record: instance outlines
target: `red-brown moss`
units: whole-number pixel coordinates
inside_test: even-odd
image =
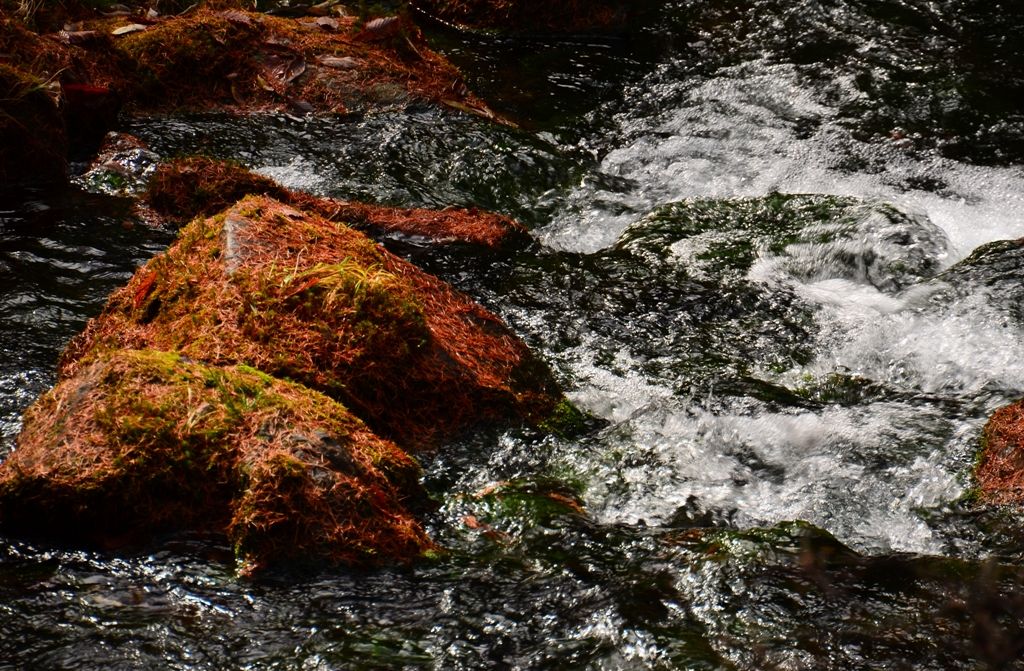
[[[62,377],[72,375],[97,352],[124,347],[178,351],[194,359],[217,365],[241,363],[311,386],[339,400],[380,433],[411,449],[423,449],[481,422],[520,419],[540,423],[547,419],[563,400],[548,371],[496,317],[445,284],[386,251],[355,230],[312,214],[305,214],[266,197],[248,197],[220,216],[191,222],[175,245],[141,269],[127,286],[113,294],[103,314],[69,345],[61,360]]]
[[[980,499],[985,502],[1000,504],[1024,504],[1024,399],[996,411],[989,420],[984,429],[980,459],[975,471]]]
[[[94,151],[122,108],[137,112],[216,110],[248,112],[282,110],[304,113],[372,112],[426,102],[443,105],[499,122],[504,122],[467,90],[457,69],[430,48],[417,28],[405,18],[394,20],[385,35],[366,30],[356,18],[347,16],[291,19],[221,7],[241,4],[230,0],[210,0],[180,15],[103,17],[87,5],[72,3],[52,16],[82,17],[75,25],[50,35],[38,34],[0,8],[0,64],[8,68],[0,85],[10,90],[10,72],[16,71],[45,89],[59,113],[60,124],[34,126],[18,116],[25,100],[0,102],[0,128],[4,141],[0,165],[16,165],[27,141],[19,138],[20,127],[38,130],[45,156],[68,142],[82,154]],[[117,35],[112,33],[133,23],[139,30]],[[40,25],[52,25],[51,18],[40,18]]]
[[[199,156],[178,158],[161,164],[150,178],[145,196],[146,202],[159,214],[183,224],[198,216],[210,216],[222,211],[247,195],[267,195],[283,201],[291,201],[291,193],[272,180],[251,171],[234,162],[220,161]]]
[[[244,571],[295,560],[361,565],[414,559],[432,546],[405,504],[424,496],[418,482],[419,465],[395,446],[373,434],[341,405],[298,385],[278,380],[245,366],[210,367],[164,352],[121,350],[102,355],[48,392],[27,412],[16,449],[0,468],[0,521],[6,529],[45,536],[59,535],[102,542],[112,538],[142,540],[155,532],[186,529],[225,532],[233,542]]]

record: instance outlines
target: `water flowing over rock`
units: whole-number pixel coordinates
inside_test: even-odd
[[[195,156],[172,160],[160,166],[149,183],[146,200],[159,215],[184,223],[198,215],[214,215],[247,194],[267,195],[304,210],[376,235],[398,235],[438,242],[455,242],[489,248],[509,247],[524,244],[528,239],[526,229],[519,223],[507,217],[474,209],[448,208],[437,210],[421,208],[398,208],[318,197],[284,188],[272,180],[233,163]]]

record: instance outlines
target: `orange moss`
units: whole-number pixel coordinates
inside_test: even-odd
[[[487,28],[516,31],[527,30],[546,30],[556,32],[565,32],[613,28],[624,24],[632,8],[629,3],[615,2],[611,0],[565,0],[542,2],[527,0],[414,0],[411,5],[416,9],[445,22],[466,28]]]
[[[521,224],[505,216],[478,210],[449,207],[442,210],[392,208],[361,203],[321,200],[314,210],[331,219],[348,223],[356,227],[411,236],[421,236],[430,240],[460,242],[491,248],[498,248],[510,243],[523,242],[528,239],[527,231]],[[301,200],[297,198],[295,203],[302,204]]]
[[[202,10],[179,18],[169,19],[153,25],[142,31],[129,34],[116,40],[115,47],[129,63],[133,102],[143,108],[201,108],[218,106],[233,100],[232,87],[236,80],[245,85],[255,78],[256,66],[252,59],[253,47],[262,41],[262,32],[255,20],[233,21],[218,13]],[[252,90],[245,90],[247,103],[254,97]]]
[[[981,500],[989,503],[1002,504],[1024,504],[1024,399],[996,411],[989,420],[983,432],[981,456],[975,471]]]
[[[382,249],[359,232],[318,216],[305,214],[266,197],[248,197],[220,216],[191,222],[175,245],[141,269],[127,286],[113,294],[103,314],[69,345],[61,360],[61,377],[71,376],[99,352],[122,347],[178,351],[196,360],[219,365],[242,363],[306,384],[340,400],[378,432],[411,449],[430,447],[480,422],[518,419],[543,423],[563,400],[548,371],[497,318],[444,283]]]
[[[85,44],[75,44],[66,31],[53,35],[40,35],[29,30],[23,23],[0,12],[0,61],[19,68],[41,79],[55,84],[86,83],[97,86],[116,87],[123,80],[122,63],[112,56],[113,42],[111,36],[105,33],[90,34]]]
[[[353,565],[414,559],[432,545],[405,505],[421,497],[417,463],[392,444],[377,437],[342,406],[310,390],[244,367],[212,368],[163,352],[122,350],[103,355],[46,394],[27,412],[16,449],[0,468],[0,521],[6,529],[44,535],[61,534],[94,541],[129,536],[140,540],[157,531],[193,529],[227,532],[246,571],[285,561],[323,561]]]
[[[267,195],[304,210],[362,230],[417,236],[439,241],[453,241],[493,248],[528,239],[526,229],[510,218],[482,211],[451,208],[440,210],[396,208],[321,198],[283,188],[274,181],[245,169],[238,164],[201,157],[189,157],[171,161],[160,166],[151,180],[147,193],[147,202],[160,214],[181,221],[187,221],[196,216],[215,214],[247,194]]]

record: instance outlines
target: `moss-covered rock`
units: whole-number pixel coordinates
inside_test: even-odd
[[[219,110],[250,112],[285,110],[301,113],[358,113],[402,109],[411,104],[442,105],[499,122],[504,122],[467,89],[457,68],[431,49],[416,27],[404,18],[390,17],[375,25],[388,25],[386,36],[353,16],[286,18],[226,7],[243,4],[229,0],[205,0],[178,15],[156,16],[139,6],[132,15],[102,13],[100,4],[69,2],[61,12],[39,14],[43,26],[60,16],[76,19],[74,29],[43,37],[0,8],[0,54],[4,54],[0,83],[0,178],[36,181],[63,177],[69,145],[76,158],[85,158],[95,151],[123,108],[136,112]],[[25,170],[12,172],[12,167],[21,165]]]
[[[157,213],[178,223],[184,223],[196,216],[216,214],[246,195],[267,195],[288,204],[375,235],[398,235],[425,239],[437,242],[454,242],[489,248],[497,248],[527,243],[529,237],[524,226],[507,217],[474,209],[450,208],[435,210],[420,208],[398,208],[318,197],[286,189],[267,177],[257,174],[235,163],[198,156],[176,158],[159,166],[149,183],[145,200]]]
[[[983,430],[981,449],[975,470],[978,497],[982,502],[1000,504],[1024,504],[1024,399],[995,411]]]
[[[426,448],[481,422],[523,420],[539,425],[549,418],[563,400],[547,368],[493,315],[446,284],[394,256],[354,229],[262,197],[248,197],[217,217],[195,220],[181,232],[179,242],[141,269],[127,286],[113,294],[106,308],[69,347],[61,360],[62,377],[74,376],[83,365],[112,348],[147,348],[179,352],[193,359],[216,365],[244,364],[303,383],[341,401],[377,431],[411,449]]]
[[[125,537],[140,540],[157,531],[192,529],[227,532],[245,571],[285,561],[313,561],[354,565],[414,559],[432,545],[406,506],[423,495],[418,483],[419,465],[393,444],[376,436],[341,405],[317,393],[244,366],[210,367],[177,354],[146,350],[117,350],[99,355],[38,400],[26,414],[16,449],[0,468],[0,525],[15,532],[101,541]]]
[[[431,50],[414,25],[401,19],[390,20],[392,36],[385,40],[366,30],[354,16],[291,19],[232,9],[220,10],[203,8],[180,17],[166,18],[145,29],[127,33],[115,41],[116,49],[127,65],[132,101],[144,109],[284,108],[302,112],[366,112],[404,107],[415,102],[446,104],[489,118],[496,118],[486,105],[466,90],[460,73],[448,61]]]

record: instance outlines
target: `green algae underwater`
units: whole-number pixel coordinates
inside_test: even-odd
[[[227,540],[204,533],[168,535],[137,551],[89,550],[5,537],[0,555],[0,668],[220,669],[478,668],[557,669],[1020,669],[1024,622],[1024,530],[1018,510],[975,505],[970,474],[986,417],[1024,393],[1020,269],[1004,240],[1024,237],[1024,127],[1011,99],[1024,83],[1019,10],[968,3],[881,0],[779,3],[652,2],[648,21],[625,33],[563,36],[436,32],[432,37],[497,109],[519,121],[519,130],[429,109],[345,119],[241,118],[210,115],[132,120],[127,128],[163,157],[196,152],[234,159],[291,188],[391,205],[481,207],[514,216],[532,229],[533,245],[494,251],[385,234],[383,244],[494,310],[549,365],[574,404],[602,421],[565,437],[527,428],[464,435],[423,460],[423,485],[437,508],[424,516],[425,532],[443,550],[414,565],[368,570],[277,571],[251,582],[236,578]],[[129,202],[74,190],[6,194],[0,213],[0,413],[4,452],[12,448],[21,412],[53,383],[57,354],[116,289],[174,238],[165,230],[122,227]]]

